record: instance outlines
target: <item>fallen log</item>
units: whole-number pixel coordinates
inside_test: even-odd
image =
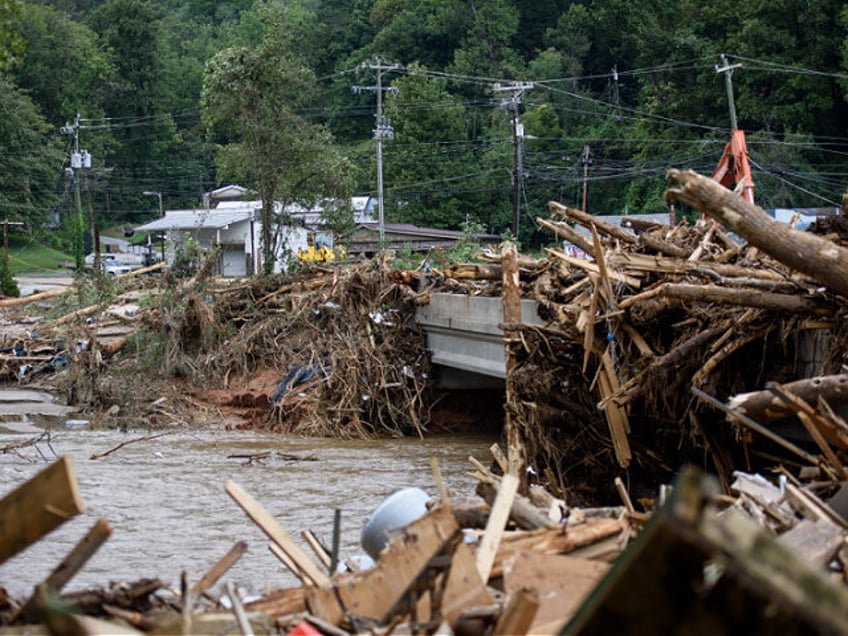
[[[839,293],[848,294],[848,250],[812,234],[792,229],[769,216],[765,211],[712,180],[693,171],[672,169],[667,173],[671,185],[664,196],[667,201],[674,201],[690,206],[715,219],[759,249],[792,269],[808,275]]]
[[[66,294],[75,291],[75,288],[71,287],[66,289],[60,289],[28,295],[28,296],[13,298],[8,298],[0,300],[0,307],[10,307],[58,297]]]
[[[609,237],[614,238],[632,245],[643,245],[658,252],[671,256],[682,257],[687,257],[689,253],[686,249],[649,234],[644,234],[637,236],[621,228],[580,210],[574,209],[552,201],[548,205],[551,212],[590,228],[594,225],[599,232]]]
[[[700,285],[664,283],[641,295],[631,296],[620,304],[620,308],[626,308],[645,298],[652,298],[658,296],[709,303],[716,303],[759,308],[777,312],[808,313],[819,315],[830,315],[833,309],[812,297],[763,291],[756,289],[747,289],[739,287],[729,288],[713,285]]]
[[[137,269],[121,274],[114,277],[119,279],[137,276],[153,272],[165,268],[165,263],[161,261],[152,265]]]
[[[844,374],[821,376],[784,383],[783,388],[810,404],[815,404],[820,397],[832,407],[842,406],[848,404],[848,375]],[[738,394],[730,398],[727,403],[729,408],[760,422],[782,419],[790,417],[794,414],[793,409],[771,391],[767,389],[748,393]]]
[[[536,220],[540,226],[551,231],[559,238],[566,240],[580,249],[590,256],[595,257],[594,245],[582,234],[564,222],[554,222],[538,217]]]
[[[660,273],[688,274],[695,273],[700,273],[725,279],[733,278],[766,281],[773,283],[786,281],[787,277],[781,273],[764,269],[748,268],[730,264],[716,262],[692,261],[654,255],[640,254],[629,252],[618,252],[611,255],[608,259],[609,266],[614,269],[629,269]]]

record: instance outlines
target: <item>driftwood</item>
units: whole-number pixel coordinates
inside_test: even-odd
[[[91,460],[99,459],[106,456],[130,444],[151,440],[170,434],[171,430],[159,433],[140,437],[128,440],[117,445],[103,452],[93,454],[88,458]]]
[[[807,313],[818,315],[827,315],[832,312],[832,308],[815,299],[795,295],[774,293],[755,289],[731,288],[713,285],[696,285],[664,283],[641,295],[630,297],[622,304],[622,308],[631,306],[642,300],[659,296],[706,303],[715,303],[760,308],[778,312]]]
[[[27,547],[71,518],[83,511],[84,507],[80,494],[71,456],[65,455],[0,500],[0,563]]]
[[[819,399],[823,399],[832,407],[839,407],[848,404],[848,375],[844,374],[821,376],[784,383],[783,388],[810,404],[816,404]],[[794,412],[786,403],[771,391],[767,389],[733,396],[727,402],[729,408],[744,414],[759,422],[783,419],[791,416]]]
[[[58,297],[74,291],[76,288],[70,287],[71,288],[54,290],[33,294],[27,296],[14,298],[7,298],[0,300],[0,307],[10,307],[17,306]]]
[[[671,243],[647,233],[637,236],[623,229],[602,220],[585,212],[564,206],[556,202],[549,202],[549,208],[553,213],[590,228],[594,225],[598,231],[608,236],[633,245],[644,245],[654,250],[671,256],[682,257],[688,256],[688,251],[678,245]]]
[[[758,249],[793,269],[808,275],[839,293],[848,293],[848,250],[812,234],[795,230],[775,220],[759,207],[750,203],[708,178],[690,170],[673,170],[667,172],[671,185],[665,194],[666,200],[682,203],[703,212],[742,237]]]
[[[112,534],[112,527],[103,519],[99,519],[84,537],[38,587],[54,593],[60,592],[66,585],[90,559]],[[33,595],[24,604],[17,615],[30,619],[37,606],[37,595]]]
[[[542,227],[552,232],[558,237],[566,240],[580,249],[590,256],[595,257],[595,252],[593,243],[582,234],[564,222],[557,222],[546,220],[538,217],[535,221]]]
[[[765,269],[756,269],[723,263],[685,260],[647,254],[640,254],[628,252],[616,252],[608,258],[611,267],[645,271],[657,273],[682,274],[702,274],[721,277],[725,281],[732,278],[746,279],[750,281],[769,281],[773,283],[786,281],[787,276],[778,272]]]

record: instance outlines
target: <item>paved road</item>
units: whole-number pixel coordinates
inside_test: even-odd
[[[65,273],[58,273],[54,274],[24,275],[15,277],[22,296],[26,296],[43,292],[67,288],[73,285],[73,276]]]

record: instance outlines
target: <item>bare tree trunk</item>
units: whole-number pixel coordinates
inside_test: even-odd
[[[770,217],[766,212],[708,178],[690,170],[684,171],[673,169],[667,173],[672,186],[665,193],[666,200],[679,202],[694,208],[715,219],[759,249],[787,266],[809,276],[840,293],[848,293],[848,251],[828,241],[806,232],[794,230]]]
[[[820,398],[824,399],[831,407],[837,408],[848,404],[848,375],[840,374],[828,376],[822,376],[790,382],[783,385],[785,389],[802,399],[809,404],[815,406]],[[769,390],[761,390],[756,392],[740,394],[731,397],[727,406],[761,422],[791,417],[795,412]]]

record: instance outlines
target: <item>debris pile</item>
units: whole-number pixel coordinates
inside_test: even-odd
[[[518,273],[524,296],[535,298],[548,325],[507,324],[507,418],[526,445],[526,462],[546,478],[550,488],[567,492],[572,503],[590,503],[615,497],[610,485],[625,469],[635,482],[653,486],[666,480],[689,461],[717,475],[728,493],[734,468],[753,469],[782,462],[797,469],[807,465],[824,465],[835,486],[843,472],[846,424],[838,418],[845,403],[843,366],[848,360],[848,326],[844,291],[848,284],[848,251],[837,236],[822,237],[791,229],[710,180],[690,172],[672,171],[667,199],[687,204],[710,215],[695,225],[642,224],[635,234],[578,210],[551,202],[552,219],[538,219],[539,224],[584,251],[590,258],[578,258],[558,249],[548,249],[545,260],[518,259]],[[763,390],[780,391],[780,385],[819,376],[798,389],[808,401],[783,393],[783,410],[758,408],[755,416],[773,420],[805,410],[811,427],[837,447],[816,444],[817,453],[786,452],[792,447],[775,432],[767,438],[743,421],[744,413],[724,406],[736,395]],[[444,273],[458,282],[474,275],[468,267],[457,267]],[[510,276],[504,265],[499,273],[477,268],[490,281]],[[503,285],[491,283],[493,293],[504,293]]]
[[[195,397],[237,410],[249,427],[281,432],[332,437],[365,438],[380,436],[424,435],[428,419],[430,366],[423,333],[414,318],[414,305],[408,300],[413,293],[382,260],[352,264],[343,268],[310,268],[292,276],[253,280],[241,286],[219,290],[213,308],[213,324],[224,333],[210,350],[193,360],[194,372],[215,390],[195,392]]]
[[[350,437],[426,434],[431,401],[429,355],[412,311],[434,291],[502,296],[506,363],[505,432],[508,454],[493,450],[494,470],[472,461],[479,484],[475,497],[462,498],[443,489],[427,514],[396,532],[373,566],[363,570],[304,531],[313,559],[255,499],[230,480],[224,489],[271,540],[270,550],[303,584],[246,600],[231,585],[218,597],[210,591],[246,547],[239,543],[192,586],[184,578],[179,593],[160,594],[160,581],[141,581],[127,588],[58,597],[64,584],[112,532],[104,521],[93,528],[32,598],[20,603],[0,597],[1,619],[19,624],[75,620],[67,605],[101,618],[131,626],[146,631],[219,631],[235,621],[242,633],[461,633],[465,634],[705,632],[714,633],[845,633],[848,629],[846,577],[848,526],[847,330],[848,248],[837,217],[806,233],[789,228],[702,175],[671,170],[667,200],[696,209],[705,216],[695,225],[638,224],[635,234],[555,202],[539,225],[580,249],[588,258],[549,248],[541,260],[520,256],[509,243],[486,264],[464,264],[428,272],[391,271],[383,259],[339,267],[311,267],[291,275],[253,279],[225,286],[211,276],[211,259],[188,282],[166,281],[126,324],[122,333],[108,342],[102,301],[64,312],[5,346],[4,361],[21,382],[57,377],[73,401],[88,408],[137,410],[153,426],[159,417],[178,422],[190,409],[239,414],[244,426],[288,433]],[[17,490],[0,501],[0,519],[21,519],[20,525],[0,525],[0,561],[21,550],[79,511],[80,504],[69,463],[62,461],[31,491]],[[177,390],[137,396],[140,363],[160,369]],[[520,297],[535,299],[546,325],[525,325],[515,307]],[[29,353],[48,373],[15,370]]]

